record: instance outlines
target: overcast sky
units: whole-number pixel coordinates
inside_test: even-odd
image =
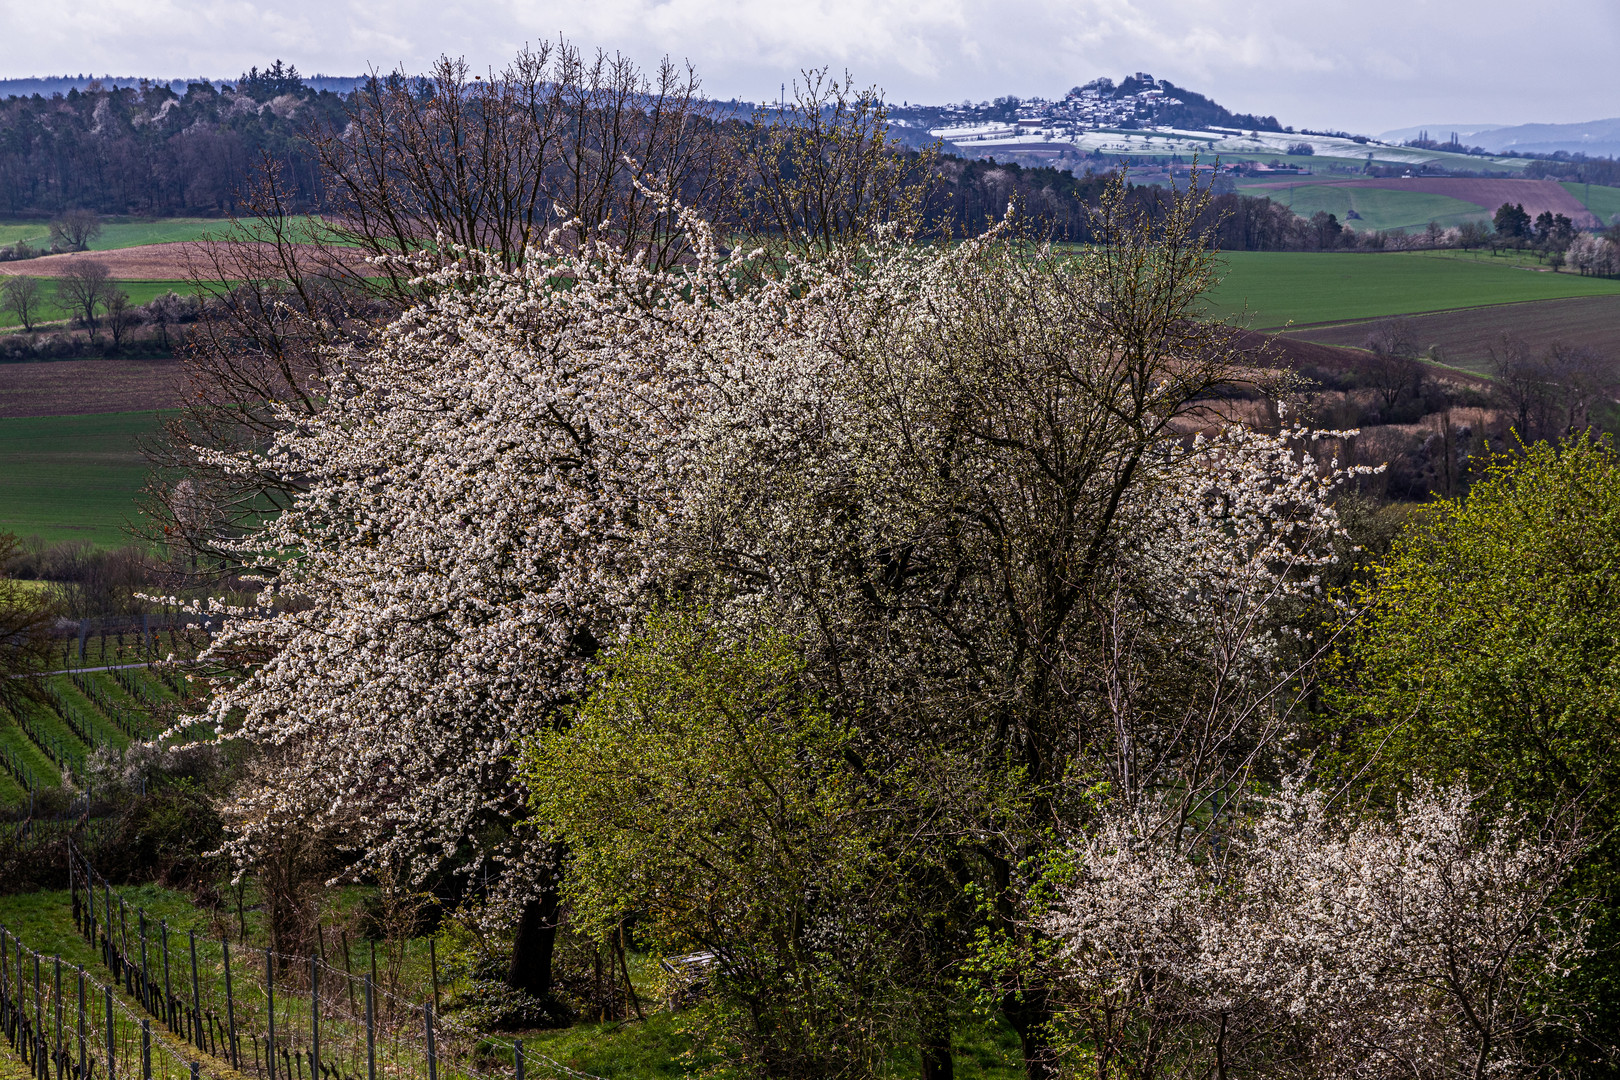
[[[1233,110],[1273,113],[1286,125],[1371,132],[1412,124],[1566,122],[1620,116],[1620,0],[1003,0],[569,0],[50,0],[0,0],[0,77],[88,73],[229,77],[279,56],[306,73],[353,74],[375,67],[419,70],[441,51],[494,67],[525,42],[565,35],[578,44],[621,51],[646,64],[666,54],[696,63],[713,97],[775,98],[779,84],[804,67],[829,65],[882,87],[893,101],[979,100],[1005,94],[1053,96],[1100,74],[1117,78],[1140,69],[1208,94]]]

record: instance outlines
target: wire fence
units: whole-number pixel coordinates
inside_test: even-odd
[[[279,1080],[521,1080],[534,1072],[580,1080],[602,1080],[525,1049],[521,1040],[508,1041],[466,1028],[439,1015],[433,997],[419,1003],[383,989],[376,976],[374,952],[369,968],[357,968],[345,941],[339,956],[299,956],[176,929],[124,901],[76,848],[70,848],[73,916],[77,929],[97,950],[105,967],[131,998],[172,1033],[246,1074]]]
[[[83,970],[29,948],[7,928],[0,925],[0,1031],[36,1080],[134,1080],[201,1080],[202,1076],[229,1080],[225,1073],[199,1056],[187,1055],[154,1030],[150,1018],[139,1016],[115,994],[112,985],[102,983]]]

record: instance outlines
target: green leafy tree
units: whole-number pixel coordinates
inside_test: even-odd
[[[1610,1046],[1620,1011],[1620,967],[1612,947],[1620,938],[1612,904],[1620,884],[1620,846],[1612,832],[1620,816],[1620,760],[1613,751],[1620,734],[1620,457],[1609,443],[1584,436],[1560,445],[1538,443],[1520,457],[1500,456],[1464,500],[1441,503],[1397,542],[1379,574],[1365,626],[1352,651],[1352,677],[1340,704],[1352,715],[1367,718],[1354,768],[1385,791],[1397,790],[1413,772],[1446,781],[1462,779],[1521,809],[1547,818],[1575,808],[1597,838],[1575,887],[1610,901],[1596,931],[1599,953],[1585,968],[1595,1015],[1604,1016]]]
[[[1521,204],[1503,203],[1493,216],[1493,224],[1497,234],[1503,238],[1518,239],[1525,238],[1531,235],[1532,227],[1532,220]]]
[[[903,1008],[901,958],[886,947],[876,927],[895,917],[878,808],[868,804],[848,759],[849,735],[800,686],[805,667],[790,640],[777,634],[732,641],[695,615],[652,616],[643,632],[603,663],[596,688],[568,727],[534,741],[523,760],[534,813],[572,853],[565,898],[579,927],[607,942],[628,922],[665,954],[701,950],[714,955],[718,1030],[732,1061],[762,1076],[868,1075],[911,1024],[914,1010]]]

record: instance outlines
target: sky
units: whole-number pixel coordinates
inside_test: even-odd
[[[1292,126],[1369,133],[1411,125],[1572,122],[1620,116],[1620,0],[1002,0],[362,0],[0,0],[0,77],[93,73],[162,77],[227,77],[279,57],[308,74],[358,74],[374,68],[421,71],[440,53],[464,57],[478,69],[497,68],[521,46],[563,36],[580,46],[621,52],[648,66],[667,56],[694,64],[713,98],[771,99],[803,69],[827,66],[882,89],[891,100],[936,103],[1011,95],[1052,97],[1092,78],[1144,71],[1206,94],[1232,110],[1267,113]]]

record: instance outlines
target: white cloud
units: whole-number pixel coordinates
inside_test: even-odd
[[[1533,8],[1515,0],[1017,0],[597,0],[587,3],[540,0],[400,0],[387,4],[347,0],[73,0],[50,6],[27,0],[0,0],[0,24],[8,28],[0,74],[13,76],[86,71],[173,76],[207,74],[225,77],[280,56],[307,72],[354,73],[371,66],[421,68],[440,52],[464,55],[476,64],[497,66],[523,43],[565,34],[582,45],[619,50],[649,64],[665,53],[695,62],[715,95],[767,98],[804,67],[829,65],[881,86],[895,99],[937,101],[1057,93],[1097,75],[1147,70],[1208,94],[1234,109],[1270,112],[1295,125],[1373,130],[1461,114],[1500,122],[1580,120],[1620,113],[1607,75],[1620,42],[1620,6],[1612,0],[1546,0]]]

